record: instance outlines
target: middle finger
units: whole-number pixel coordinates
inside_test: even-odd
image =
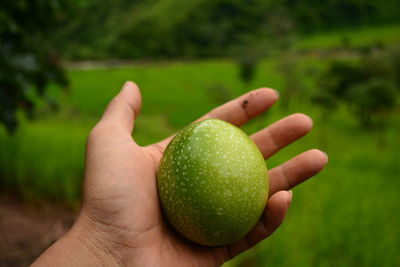
[[[255,133],[251,137],[255,144],[257,145],[264,157],[266,159],[284,147],[308,133],[311,129],[313,124],[311,118],[303,114],[297,113],[299,114],[293,114],[282,119],[274,123],[268,127]]]

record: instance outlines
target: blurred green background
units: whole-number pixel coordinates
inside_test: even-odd
[[[61,208],[77,212],[80,198],[86,135],[97,121],[108,102],[118,91],[126,80],[135,81],[141,88],[143,104],[133,135],[139,144],[146,145],[168,136],[214,107],[255,88],[270,87],[280,91],[280,101],[266,113],[242,128],[250,134],[291,113],[300,112],[310,115],[314,120],[314,130],[306,137],[267,160],[267,166],[271,168],[310,148],[319,148],[329,153],[329,164],[318,176],[293,190],[293,202],[283,226],[270,238],[225,265],[230,266],[400,266],[400,104],[400,2],[395,0],[378,1],[366,0],[295,1],[289,0],[214,0],[142,0],[138,1],[52,0],[16,0],[1,4],[0,23],[0,191],[3,199],[16,201],[24,206],[44,206],[48,203],[58,203]],[[0,264],[19,263],[18,254],[8,255],[4,248],[9,245],[3,240],[0,245]],[[0,222],[8,220],[3,203],[0,207]]]

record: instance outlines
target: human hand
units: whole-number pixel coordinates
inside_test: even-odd
[[[301,154],[277,167],[269,170],[269,199],[263,215],[253,230],[243,239],[227,246],[219,247],[205,247],[187,240],[175,232],[166,222],[161,210],[157,194],[156,173],[161,156],[171,137],[152,145],[142,147],[135,143],[131,135],[135,119],[139,113],[142,99],[138,88],[133,82],[127,82],[119,94],[110,102],[101,119],[90,133],[87,143],[85,175],[82,206],[80,213],[72,229],[44,253],[34,264],[68,265],[79,266],[101,265],[164,266],[217,266],[243,252],[273,233],[283,221],[292,197],[288,190],[319,172],[327,162],[326,154],[318,150],[310,150]],[[251,136],[265,158],[269,158],[282,148],[309,132],[312,127],[312,119],[302,114],[293,114],[259,131]],[[217,118],[239,126],[268,109],[279,97],[273,89],[259,89],[250,92],[213,110],[199,119]]]

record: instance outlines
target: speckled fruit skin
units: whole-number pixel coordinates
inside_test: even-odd
[[[163,211],[169,221],[176,230],[188,239],[203,245],[214,246],[226,245],[242,238],[254,227],[263,212],[268,196],[268,181],[266,164],[259,150],[249,137],[240,129],[226,122],[215,119],[208,119],[188,126],[179,132],[168,145],[161,160],[157,176],[157,184],[159,196]]]

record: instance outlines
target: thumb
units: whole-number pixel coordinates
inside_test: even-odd
[[[141,97],[139,89],[137,85],[131,81],[127,81],[117,96],[114,97],[107,107],[101,119],[101,122],[115,124],[120,126],[130,132],[132,132],[135,118],[137,117],[140,111],[141,103]]]

